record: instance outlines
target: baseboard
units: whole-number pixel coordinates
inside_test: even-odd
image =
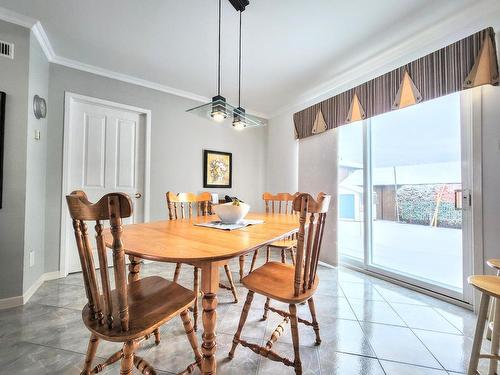
[[[318,264],[324,266],[328,268],[335,269],[339,268],[338,267],[324,262],[323,261],[319,261]]]
[[[42,284],[46,281],[57,279],[61,277],[59,270],[54,272],[50,272],[42,274],[38,280],[24,293],[20,296],[11,297],[3,299],[0,299],[0,310],[5,309],[11,308],[19,306],[26,304],[29,300],[36,292]]]
[[[8,298],[0,299],[0,310],[5,309],[6,309],[22,305],[23,303],[23,296],[15,296],[17,297],[12,297]]]

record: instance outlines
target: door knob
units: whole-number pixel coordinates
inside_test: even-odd
[[[142,197],[142,194],[138,192],[136,193],[135,194],[135,198],[138,199]]]

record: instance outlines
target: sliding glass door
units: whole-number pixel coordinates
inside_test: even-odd
[[[464,154],[461,149],[462,142],[460,94],[454,94],[413,106],[381,115],[365,121],[339,128],[339,158],[338,162],[339,188],[339,250],[342,260],[369,270],[456,298],[463,299],[464,261],[464,243],[462,234],[463,212],[455,198],[462,204],[464,173]]]

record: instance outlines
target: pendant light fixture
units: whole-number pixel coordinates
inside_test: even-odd
[[[221,12],[222,0],[219,0],[218,15],[218,68],[217,91],[217,95],[212,98],[212,110],[210,115],[215,121],[220,122],[224,121],[227,117],[226,106],[226,99],[220,95],[221,77]]]
[[[240,130],[248,127],[264,125],[264,121],[256,116],[248,115],[243,107],[241,107],[241,74],[242,40],[242,13],[250,2],[247,0],[228,0],[239,13],[239,43],[238,95],[238,108],[226,102],[226,98],[221,95],[221,25],[222,0],[218,0],[218,62],[217,85],[217,95],[213,97],[211,102],[188,110],[186,112],[196,114],[202,117],[211,119],[217,122],[223,122],[227,119],[229,114],[232,114],[232,124],[235,129]]]
[[[233,112],[233,119],[232,126],[237,130],[241,130],[246,127],[246,123],[244,122],[245,110],[241,106],[241,65],[242,55],[241,51],[242,41],[242,10],[239,13],[239,46],[238,48],[239,52],[238,57],[239,55],[238,62],[238,106]]]

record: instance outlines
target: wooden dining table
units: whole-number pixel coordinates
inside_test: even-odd
[[[125,252],[130,256],[131,260],[129,267],[129,280],[139,280],[140,263],[138,258],[156,261],[174,263],[185,263],[201,268],[202,313],[203,329],[201,350],[202,354],[201,373],[206,374],[216,374],[216,324],[217,294],[219,287],[219,268],[233,258],[239,257],[298,231],[299,219],[297,215],[291,214],[269,214],[249,213],[245,219],[263,220],[262,224],[251,225],[240,229],[228,231],[194,225],[197,223],[217,220],[217,216],[202,216],[195,218],[124,225],[122,239]],[[111,246],[111,236],[108,232],[105,237],[107,246]]]

